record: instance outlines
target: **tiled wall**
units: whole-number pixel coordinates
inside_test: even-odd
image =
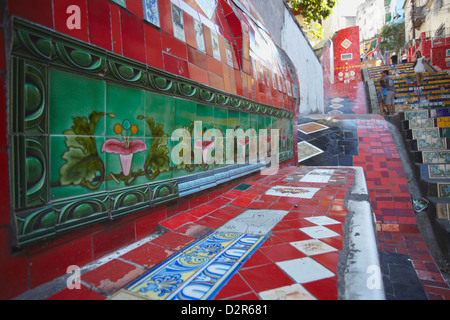
[[[334,52],[335,83],[342,83],[357,82],[361,80],[361,76],[359,34],[359,26],[343,29],[338,31],[337,35],[333,40]]]
[[[280,129],[281,160],[291,158],[294,153],[292,123],[296,106],[292,86],[292,76],[269,43],[269,52],[261,51],[261,33],[254,20],[242,12],[252,12],[252,6],[243,0],[238,10],[231,1],[220,0],[208,19],[195,0],[125,0],[11,0],[0,9],[9,11],[8,21],[2,21],[1,46],[5,45],[5,39],[13,39],[0,53],[0,80],[10,84],[1,96],[4,126],[0,126],[0,155],[3,184],[0,218],[0,268],[1,298],[8,299],[65,273],[69,264],[82,265],[154,232],[158,223],[172,215],[216,197],[225,189],[219,189],[206,194],[177,199],[176,178],[212,168],[194,168],[194,172],[175,166],[168,156],[174,145],[168,138],[172,130],[180,127],[189,128],[194,120],[201,120],[206,126],[201,131],[216,128]],[[196,42],[195,20],[202,22],[204,47]],[[69,28],[69,19],[79,8],[80,28]],[[6,96],[10,96],[9,122],[6,126]],[[151,17],[145,9],[152,4],[158,4],[158,8]],[[127,143],[127,154],[122,154],[115,142]],[[10,79],[4,78],[9,60]],[[13,249],[11,243],[23,245],[19,249]],[[76,11],[67,10],[71,6],[76,6]],[[177,200],[165,205],[164,200]],[[49,234],[58,237],[46,239]]]

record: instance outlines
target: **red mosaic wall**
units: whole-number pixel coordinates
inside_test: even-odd
[[[359,26],[338,30],[337,35],[333,40],[334,52],[335,83],[342,83],[359,82],[361,79],[360,53],[359,30]]]
[[[133,214],[123,218],[87,227],[58,238],[50,240],[15,251],[10,246],[9,188],[8,149],[6,130],[7,124],[5,89],[7,64],[5,58],[3,10],[7,10],[11,16],[16,16],[65,34],[123,56],[212,87],[268,104],[295,111],[296,107],[292,92],[292,78],[287,70],[283,70],[283,82],[281,87],[273,84],[271,70],[267,69],[267,63],[253,59],[255,65],[263,70],[264,84],[260,75],[255,79],[249,53],[249,39],[252,34],[251,28],[238,17],[231,6],[231,1],[220,0],[211,20],[200,14],[203,24],[206,47],[205,54],[197,49],[194,34],[193,18],[190,13],[183,11],[186,42],[175,39],[173,28],[170,1],[159,1],[160,29],[143,20],[143,0],[127,0],[126,8],[107,0],[11,0],[0,3],[0,118],[0,205],[0,299],[10,299],[66,273],[67,266],[74,264],[81,266],[145,237],[156,230],[158,223],[178,213],[211,200],[235,186],[238,182],[206,194],[181,199],[175,204],[162,206]],[[81,29],[67,29],[68,5],[77,5],[81,11]],[[207,26],[214,26],[218,31],[221,60],[214,59],[211,44],[211,29]],[[196,12],[203,13],[194,0],[172,0],[177,4],[189,5]],[[230,41],[232,49],[232,66],[226,61],[225,40]],[[294,159],[280,165],[281,169],[295,163]]]

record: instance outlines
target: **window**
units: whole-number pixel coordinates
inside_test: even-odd
[[[351,60],[352,58],[352,53],[349,53],[345,54],[341,54],[341,60]]]

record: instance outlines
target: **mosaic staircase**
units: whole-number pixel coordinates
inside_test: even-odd
[[[373,68],[368,72],[371,79],[375,80],[375,86],[379,86],[377,79],[380,79],[382,70],[389,69],[395,82],[396,92],[395,106],[405,138],[406,148],[411,151],[410,158],[416,167],[415,173],[418,179],[422,193],[430,202],[429,212],[435,213],[434,225],[437,238],[444,250],[450,252],[450,75],[444,72],[435,72],[431,69],[424,76],[423,85],[418,88],[412,62],[393,66]]]

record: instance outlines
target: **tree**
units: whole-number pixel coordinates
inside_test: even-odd
[[[380,49],[382,52],[393,51],[398,52],[403,46],[405,42],[405,22],[395,24],[385,25],[379,35],[382,39],[380,45]]]
[[[316,38],[322,38],[322,28],[320,24],[323,20],[330,16],[336,3],[336,0],[287,0],[288,5],[294,12],[298,12],[304,19],[304,24],[308,32],[312,33]]]

